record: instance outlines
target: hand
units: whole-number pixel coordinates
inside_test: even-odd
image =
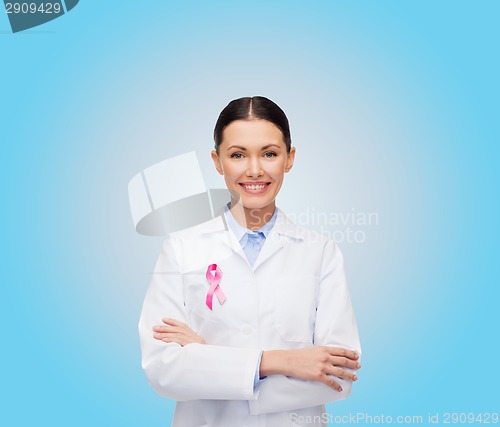
[[[186,324],[177,320],[168,318],[163,318],[162,320],[165,325],[158,325],[153,327],[154,334],[152,335],[156,339],[167,343],[174,342],[182,346],[192,343],[196,343],[205,344],[204,339],[198,335]]]
[[[362,366],[357,362],[358,356],[356,353],[342,348],[325,346],[319,346],[304,349],[290,350],[264,351],[260,367],[260,374],[263,376],[274,374],[281,374],[304,380],[308,380],[319,381],[340,392],[343,391],[341,387],[331,376],[342,378],[352,381],[356,381],[357,377],[354,373],[343,368],[358,369]]]

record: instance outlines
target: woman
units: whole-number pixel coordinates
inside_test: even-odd
[[[319,234],[293,224],[274,204],[285,174],[291,170],[295,155],[286,114],[275,103],[264,97],[234,99],[221,113],[214,130],[215,147],[212,156],[216,169],[224,178],[231,195],[231,203],[223,214],[203,224],[172,234],[165,242],[146,296],[139,325],[144,369],[151,384],[160,395],[177,400],[173,424],[180,427],[289,426],[324,425],[328,418],[324,408],[325,403],[346,398],[350,393],[359,363],[360,348],[356,324],[345,280],[342,255],[334,242]]]

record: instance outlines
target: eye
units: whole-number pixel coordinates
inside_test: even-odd
[[[277,156],[278,155],[274,152],[266,152],[264,155],[264,157],[268,158],[272,158]]]
[[[242,153],[234,153],[229,156],[232,158],[237,159],[241,159],[243,157]]]

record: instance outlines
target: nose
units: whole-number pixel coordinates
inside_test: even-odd
[[[261,164],[259,159],[257,158],[250,158],[248,161],[247,169],[246,174],[248,177],[258,177],[263,175],[263,172]]]

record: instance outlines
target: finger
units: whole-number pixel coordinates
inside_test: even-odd
[[[327,373],[336,377],[346,379],[352,381],[357,381],[358,378],[355,373],[348,371],[338,367],[333,366],[333,367],[328,368],[326,371]]]
[[[155,339],[164,340],[171,340],[175,342],[189,340],[189,337],[186,337],[184,334],[180,333],[155,333],[153,335]]]
[[[327,375],[326,375],[322,378],[321,382],[322,382],[333,389],[339,392],[342,392],[343,390],[341,386],[331,377]]]
[[[169,329],[171,330],[164,330],[157,332],[156,331],[153,335],[154,337],[167,336],[183,336],[187,338],[188,338],[192,335],[191,334],[187,334],[185,331],[181,330],[173,330]]]
[[[156,333],[152,335],[171,334],[181,334],[185,335],[189,337],[197,337],[197,333],[196,335],[192,330],[187,330],[183,328],[174,327],[160,326],[156,326],[152,328],[154,332]]]
[[[165,318],[164,320],[163,318],[164,323],[165,323],[170,326],[169,327],[173,328],[177,328],[179,330],[184,330],[188,332],[192,332],[192,329],[185,323],[172,319]]]
[[[175,326],[182,327],[187,327],[187,324],[184,323],[175,319],[169,318],[164,318],[162,319],[163,323]]]
[[[333,356],[330,357],[331,364],[335,366],[340,366],[355,369],[360,369],[361,365],[356,361],[349,359],[345,357]]]
[[[190,334],[195,332],[186,325],[182,326],[165,326],[157,325],[153,327],[153,331],[162,333],[163,332],[174,332]]]
[[[200,343],[205,341],[201,337],[196,334],[192,333],[191,334],[187,334],[183,332],[164,332],[162,333],[153,333],[153,337],[158,340],[171,339],[180,341],[187,342],[191,343],[196,342]]]
[[[165,332],[180,332],[184,331],[184,329],[180,327],[170,326],[164,326],[158,325],[153,327],[153,331],[162,333]]]
[[[153,337],[158,340],[163,340],[163,339],[174,335],[167,333],[156,333],[152,335],[154,336]]]
[[[358,354],[352,351],[343,348],[337,347],[326,347],[331,355],[334,356],[341,356],[350,359],[354,360],[358,360],[359,358]]]
[[[152,328],[153,330],[154,331],[159,333],[166,332],[170,331],[171,327],[157,325]]]

